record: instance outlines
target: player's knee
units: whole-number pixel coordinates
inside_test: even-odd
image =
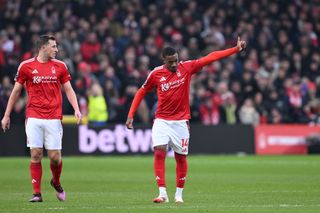
[[[51,164],[58,165],[59,165],[61,156],[59,152],[52,152],[54,153],[50,153],[49,156]]]
[[[155,145],[154,150],[158,150],[167,151],[167,145],[158,145],[160,146],[156,146]]]
[[[60,159],[54,158],[55,159],[50,159],[50,163],[57,166],[60,164]]]
[[[39,150],[39,152],[32,152],[31,155],[31,161],[35,163],[37,163],[41,162],[42,158],[42,154]]]

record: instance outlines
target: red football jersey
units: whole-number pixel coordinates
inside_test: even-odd
[[[56,59],[52,59],[47,62],[43,63],[39,62],[36,57],[22,62],[19,66],[16,76],[15,81],[25,86],[28,94],[28,100],[26,108],[26,117],[38,118],[45,119],[62,119],[62,101],[61,84],[68,82],[71,78],[65,63],[61,61]]]
[[[198,71],[201,67],[198,60],[189,60],[191,61],[179,62],[176,72],[172,72],[167,69],[164,65],[157,67],[150,73],[146,81],[142,87],[148,91],[152,90],[155,86],[157,88],[158,102],[155,118],[158,118],[168,120],[187,120],[191,118],[190,114],[189,93],[190,87],[191,75]]]

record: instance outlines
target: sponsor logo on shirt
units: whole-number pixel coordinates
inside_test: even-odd
[[[33,82],[34,84],[45,83],[56,83],[57,81],[57,77],[55,76],[33,76]]]
[[[38,84],[41,82],[41,76],[34,76],[33,79],[33,83]]]
[[[168,91],[170,89],[176,88],[183,84],[184,84],[185,80],[185,78],[183,78],[170,82],[161,84],[161,90],[164,91]]]
[[[168,83],[164,83],[166,84],[161,84],[161,89],[162,91],[166,91],[170,89],[170,84]]]

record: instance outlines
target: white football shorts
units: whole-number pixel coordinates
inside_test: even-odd
[[[172,147],[173,151],[179,154],[186,155],[188,154],[188,150],[190,134],[189,129],[189,122],[186,120],[171,121],[160,119],[155,119],[154,122],[152,129],[152,135],[153,147],[161,145],[168,145],[171,149]]]
[[[62,146],[62,142],[63,130],[62,126],[61,121],[60,119],[45,119],[31,118],[27,118],[26,121],[26,127],[27,143],[27,147],[30,147],[30,149],[35,148],[41,148],[45,147],[45,149],[50,150],[61,150]]]

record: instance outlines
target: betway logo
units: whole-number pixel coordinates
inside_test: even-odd
[[[135,130],[129,130],[123,125],[116,125],[114,130],[108,129],[104,129],[98,132],[94,129],[90,129],[85,125],[81,125],[79,128],[79,148],[80,152],[85,153],[92,153],[96,151],[100,151],[104,153],[109,153],[114,152],[125,153],[130,152],[134,153],[139,152],[148,152],[152,150],[152,144],[151,131],[150,129],[142,130],[141,129]]]
[[[284,145],[288,146],[297,145],[304,145],[305,143],[305,137],[297,136],[269,136],[268,139],[268,144],[271,145]]]
[[[270,135],[260,134],[258,140],[260,149],[266,149],[268,145],[269,146],[295,146],[304,145],[306,144],[306,140],[305,137],[301,136],[280,135]]]

